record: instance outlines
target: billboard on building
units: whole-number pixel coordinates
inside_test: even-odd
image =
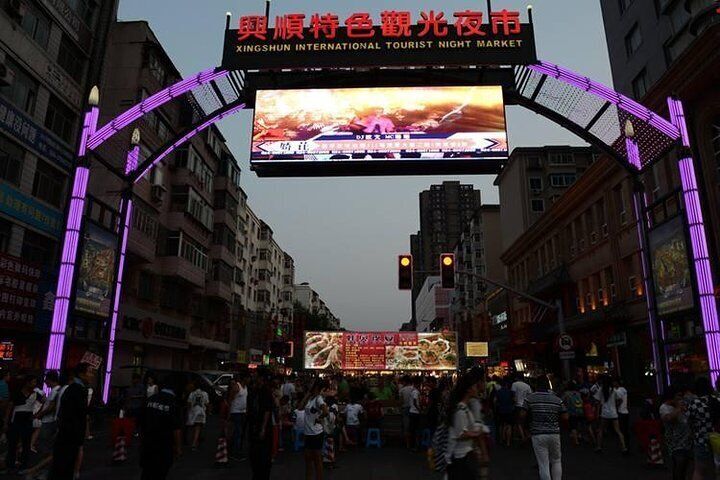
[[[84,239],[76,290],[76,300],[75,309],[80,312],[101,316],[107,316],[110,311],[115,266],[117,242],[116,236],[112,233],[89,222],[85,229]]]
[[[309,172],[316,175],[353,174],[380,174],[387,175],[411,173],[410,167],[422,165],[423,169],[411,171],[419,173],[435,173],[451,171],[459,166],[493,170],[499,168],[500,161],[508,157],[508,149],[503,94],[501,86],[441,86],[437,87],[405,87],[257,90],[252,142],[251,165],[260,173],[278,176]]]
[[[649,240],[652,263],[652,269],[658,315],[666,315],[693,308],[694,302],[689,259],[682,216],[678,216],[652,230],[649,234]]]
[[[457,366],[457,335],[453,332],[431,333],[403,332],[305,332],[304,364],[306,369],[359,370],[455,370]]]

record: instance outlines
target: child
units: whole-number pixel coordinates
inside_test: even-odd
[[[350,441],[348,445],[355,445],[359,443],[360,423],[361,416],[364,415],[364,410],[354,397],[346,407],[345,412],[345,416],[346,430]]]
[[[325,436],[322,452],[323,463],[327,464],[328,468],[334,469],[336,467],[335,450],[335,436],[337,416],[338,412],[337,403],[330,406],[327,417],[323,420]]]

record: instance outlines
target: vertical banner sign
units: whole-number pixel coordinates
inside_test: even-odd
[[[93,224],[88,223],[85,230],[84,241],[77,284],[76,304],[75,309],[80,312],[101,316],[108,316],[110,309],[111,292],[113,285],[117,240],[115,235]]]
[[[355,67],[410,66],[513,65],[534,63],[537,59],[532,25],[521,23],[520,12],[503,9],[486,15],[483,11],[469,10],[449,12],[431,10],[418,12],[387,10],[374,17],[368,12],[356,12],[344,18],[332,13],[313,14],[293,13],[275,17],[274,28],[270,28],[267,16],[252,15],[240,17],[237,30],[226,31],[222,68],[228,69],[332,68]]]
[[[694,305],[691,275],[683,218],[679,216],[651,230],[649,234],[649,240],[657,309],[659,315],[666,315],[685,310],[691,309]]]

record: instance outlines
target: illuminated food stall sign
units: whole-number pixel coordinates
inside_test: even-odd
[[[454,332],[432,333],[400,332],[305,332],[304,364],[306,369],[357,370],[388,370],[392,371],[415,370],[455,370],[457,366],[457,338]]]
[[[355,12],[344,18],[332,13],[313,14],[291,13],[274,17],[274,29],[265,15],[250,15],[240,17],[237,27],[226,32],[222,67],[229,69],[326,68],[399,66],[531,64],[537,61],[532,24],[521,23],[520,12],[504,9],[489,13],[476,10],[452,11],[428,10],[419,12],[386,10],[376,17],[366,12]]]
[[[483,358],[488,357],[489,351],[488,342],[466,342],[466,356],[476,358]]]

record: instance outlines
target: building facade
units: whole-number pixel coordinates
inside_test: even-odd
[[[450,311],[452,291],[441,287],[441,280],[439,276],[428,276],[425,281],[416,300],[415,305],[416,316],[417,320],[416,331],[421,332],[426,332],[439,331],[449,326],[450,320]]]
[[[513,150],[507,163],[495,181],[495,185],[499,187],[500,194],[502,242],[504,248],[508,248],[518,237],[535,223],[585,171],[593,162],[596,157],[594,150],[590,147],[546,146],[518,148]]]
[[[0,296],[0,328],[3,340],[15,343],[16,362],[21,368],[41,369],[45,359],[36,352],[46,350],[53,303],[70,172],[75,160],[77,136],[90,89],[99,82],[108,27],[115,18],[117,2],[110,0],[97,1],[27,0],[20,2],[4,0],[0,2],[0,276],[5,287]],[[69,359],[77,362],[89,345],[102,340],[101,328],[75,316],[69,323]]]
[[[412,302],[412,308],[414,311],[416,300],[428,274],[423,272],[431,272],[439,270],[439,254],[452,252],[465,226],[470,220],[481,203],[481,192],[470,185],[464,185],[456,181],[449,181],[439,185],[432,185],[429,190],[419,193],[420,222],[420,229],[417,234],[411,236],[410,240],[411,254],[413,255],[415,272],[413,281]],[[413,322],[417,321],[413,312]]]
[[[312,315],[316,315],[327,319],[327,328],[330,330],[339,330],[341,322],[339,318],[335,316],[326,303],[314,289],[307,283],[305,282],[300,284],[294,285],[294,300]]]

